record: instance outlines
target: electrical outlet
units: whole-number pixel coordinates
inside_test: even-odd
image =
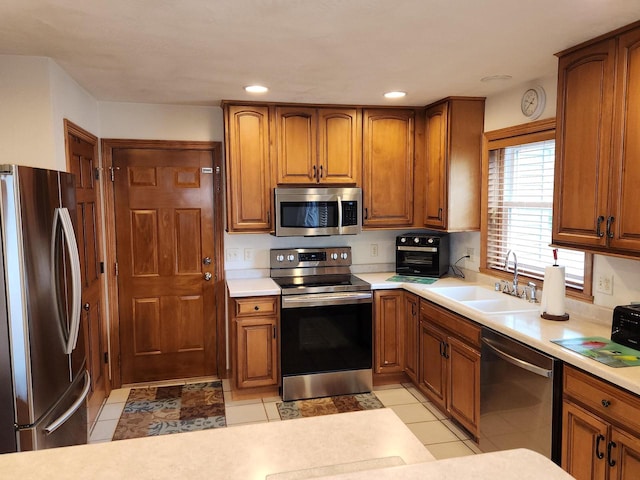
[[[377,257],[378,255],[378,245],[376,244],[371,244],[370,247],[370,256],[373,257]]]
[[[236,262],[240,261],[240,250],[237,248],[227,248],[226,251],[225,256],[226,262]]]
[[[245,248],[244,251],[244,261],[247,262],[252,262],[254,259],[254,249],[250,248]]]
[[[469,246],[466,250],[466,253],[469,257],[469,261],[473,262],[474,252],[474,248],[470,247]]]
[[[613,276],[609,275],[599,275],[597,281],[596,287],[596,291],[609,295],[613,295]]]

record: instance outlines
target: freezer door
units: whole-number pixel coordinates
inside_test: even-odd
[[[57,404],[48,412],[32,427],[21,429],[19,433],[20,450],[23,451],[74,445],[86,444],[88,439],[88,430],[86,400],[90,387],[90,380],[89,375],[86,371],[75,380]]]
[[[25,427],[39,421],[60,399],[68,389],[73,379],[80,376],[72,371],[71,356],[66,353],[70,332],[74,331],[70,319],[73,302],[80,302],[80,298],[73,301],[70,250],[64,242],[61,223],[56,221],[61,205],[60,172],[22,167],[13,167],[12,174],[0,174],[0,184],[2,203],[2,225],[5,247],[6,275],[9,304],[9,323],[17,424]],[[75,215],[75,200],[69,206],[73,209],[68,216],[73,219]],[[73,192],[65,192],[66,197]]]

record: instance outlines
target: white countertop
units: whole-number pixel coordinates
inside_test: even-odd
[[[119,480],[125,478],[140,480],[211,479],[254,479],[285,480],[308,478],[321,478],[339,480],[437,478],[441,480],[468,478],[480,480],[530,480],[542,478],[546,480],[563,480],[572,478],[549,460],[539,454],[526,450],[512,450],[439,461],[435,459],[391,409],[380,409],[275,422],[243,425],[207,430],[36,451],[0,455],[0,470],[2,477],[26,480],[47,478],[52,480],[75,479]]]
[[[464,316],[474,321],[540,350],[634,393],[640,395],[640,366],[619,368],[613,368],[552,343],[551,340],[596,336],[610,338],[610,323],[597,323],[576,314],[571,314],[569,321],[559,322],[542,319],[537,312],[524,312],[504,315],[484,314],[432,291],[434,287],[461,285],[470,285],[474,283],[455,278],[443,278],[430,285],[411,283],[390,282],[386,280],[393,276],[395,272],[381,272],[377,273],[356,273],[357,276],[371,284],[373,290],[402,288]],[[227,280],[231,297],[262,295],[280,295],[280,289],[269,277],[268,278],[247,279]]]
[[[384,464],[385,459],[395,459],[397,464],[411,464],[435,461],[428,451],[391,409],[381,409],[257,424],[251,424],[199,431],[11,454],[0,455],[0,476],[22,480],[41,479],[152,479],[156,480],[197,479],[264,479],[268,475],[312,469],[330,473],[340,472],[339,465],[355,464],[368,469],[375,460]]]
[[[476,480],[541,480],[570,480],[574,478],[542,455],[526,449],[517,449],[455,458],[433,462],[388,468],[371,471],[362,471],[328,477],[322,477],[326,480],[364,480],[372,478],[379,480],[422,480],[426,479],[449,480],[471,479]]]

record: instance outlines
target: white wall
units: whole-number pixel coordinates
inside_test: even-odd
[[[7,55],[0,55],[0,163],[9,163],[44,168],[56,168],[54,133],[52,127],[52,112],[49,77],[49,59],[42,57],[31,57]]]
[[[63,119],[66,118],[97,137],[99,133],[97,101],[56,63],[48,59],[52,117],[52,126],[55,148],[54,154],[56,169],[66,170],[66,154]]]
[[[173,140],[206,141],[224,141],[222,108],[217,107],[189,106],[109,102],[98,102],[100,138],[137,139]]]

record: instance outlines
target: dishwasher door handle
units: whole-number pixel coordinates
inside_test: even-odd
[[[553,371],[548,369],[543,368],[518,358],[501,350],[490,340],[484,337],[483,337],[481,342],[489,348],[498,356],[509,363],[543,377],[551,378],[553,374]]]

